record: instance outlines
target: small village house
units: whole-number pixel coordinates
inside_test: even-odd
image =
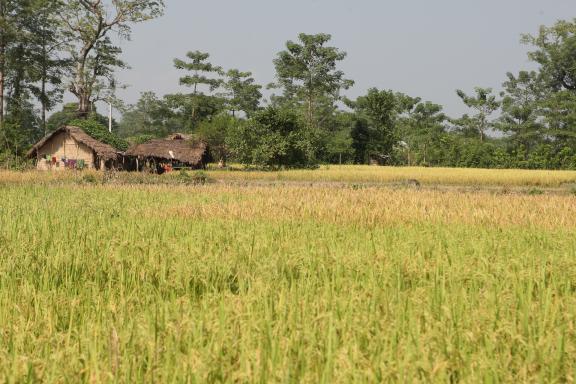
[[[204,169],[211,160],[207,143],[200,140],[194,140],[187,136],[180,134],[176,134],[164,139],[157,139],[151,140],[145,143],[132,146],[125,154],[126,158],[130,160],[132,164],[130,169],[141,171],[146,168],[154,172],[161,173],[175,169],[183,168],[194,169]]]
[[[72,126],[66,126],[55,131],[44,138],[31,148],[27,155],[28,157],[36,160],[38,170],[92,169],[100,170],[114,168],[118,165],[118,161],[119,151],[110,145],[104,143],[93,138],[80,128]]]

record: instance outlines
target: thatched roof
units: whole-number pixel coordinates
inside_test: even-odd
[[[27,153],[27,157],[31,158],[35,157],[39,149],[52,139],[52,138],[61,133],[67,133],[77,141],[87,146],[95,152],[97,156],[104,160],[108,160],[116,158],[119,151],[110,145],[104,143],[95,139],[89,135],[80,128],[72,126],[65,126],[53,132],[45,137],[32,147]]]
[[[182,138],[176,138],[172,139],[157,139],[131,147],[126,153],[127,156],[173,160],[186,164],[194,166],[201,165],[207,154],[208,146],[204,141],[199,141],[185,140]]]

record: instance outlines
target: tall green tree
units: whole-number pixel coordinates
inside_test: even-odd
[[[529,58],[540,65],[541,75],[553,90],[559,90],[564,89],[576,92],[576,18],[572,21],[559,21],[551,27],[542,26],[536,36],[524,35],[522,39],[524,43],[534,46],[535,50],[529,53]]]
[[[206,87],[209,92],[213,92],[221,86],[223,82],[221,78],[223,71],[221,67],[214,65],[208,61],[211,54],[199,51],[187,52],[187,61],[179,59],[174,59],[174,66],[179,69],[191,72],[191,74],[184,76],[180,78],[180,84],[187,86],[192,88],[192,92],[189,96],[191,103],[191,119],[194,125],[197,121],[197,111],[201,107],[202,101],[206,101],[206,92],[201,88]]]
[[[472,119],[473,126],[477,132],[480,142],[484,141],[487,131],[492,127],[492,123],[489,119],[492,114],[499,109],[500,103],[492,93],[492,88],[485,88],[475,87],[475,96],[469,96],[461,90],[456,90],[457,94],[462,100],[466,106],[476,111],[476,115]]]
[[[3,124],[5,119],[6,89],[8,74],[8,64],[11,49],[18,41],[22,39],[21,32],[21,19],[25,8],[28,2],[17,0],[0,0],[0,129],[3,129]]]
[[[256,84],[251,72],[241,72],[236,69],[232,69],[226,72],[226,81],[222,84],[226,90],[227,106],[234,117],[237,111],[242,111],[249,117],[258,110],[262,96],[261,90],[262,86]]]
[[[199,125],[196,134],[198,137],[208,143],[212,158],[218,161],[220,167],[226,167],[229,156],[230,158],[231,151],[227,142],[228,135],[240,124],[236,118],[226,113],[221,113],[209,121],[202,121]]]
[[[290,41],[286,42],[286,50],[279,53],[274,62],[276,70],[277,83],[270,86],[284,90],[282,98],[304,108],[305,121],[309,127],[318,128],[322,120],[321,112],[325,106],[332,107],[336,101],[341,100],[341,90],[350,88],[354,82],[345,78],[345,73],[337,68],[339,62],[345,59],[347,54],[334,47],[327,46],[331,39],[331,35],[327,34],[308,35],[303,33],[298,36],[298,42]]]
[[[214,95],[199,94],[192,98],[190,94],[177,93],[165,95],[163,100],[172,112],[174,121],[178,121],[180,127],[180,131],[187,132],[193,132],[202,121],[209,120],[226,110],[226,100],[220,96]],[[195,118],[191,119],[194,114]]]
[[[35,0],[31,5],[30,13],[34,16],[30,20],[28,28],[30,32],[30,60],[31,64],[30,73],[31,81],[30,90],[41,106],[41,116],[42,128],[45,135],[47,131],[47,113],[61,102],[65,88],[63,79],[69,68],[70,62],[62,58],[61,54],[66,46],[66,42],[63,37],[63,32],[57,16],[63,9],[63,5],[60,1],[42,0]]]
[[[443,111],[443,106],[428,101],[426,102],[419,102],[413,107],[409,107],[407,114],[399,119],[398,124],[398,133],[399,139],[403,142],[402,147],[407,156],[406,160],[409,165],[420,164],[418,165],[438,164],[440,161],[438,154],[440,150],[437,145],[442,145],[441,140],[445,134],[445,124],[448,119],[447,115]]]
[[[263,167],[309,167],[317,165],[316,151],[317,139],[308,128],[303,126],[298,115],[293,110],[270,107],[256,113],[252,119],[240,123],[227,133],[226,143],[235,159],[241,163]]]
[[[544,126],[540,118],[542,107],[542,102],[546,97],[547,92],[546,87],[541,80],[541,76],[535,71],[522,71],[516,76],[511,73],[507,74],[507,81],[503,83],[504,90],[501,94],[502,100],[502,113],[496,125],[496,128],[507,134],[514,145],[519,145],[523,147],[525,151],[530,151],[530,149],[543,139],[544,131]]]
[[[130,37],[132,25],[158,17],[163,13],[164,4],[162,0],[65,0],[65,7],[61,13],[61,20],[63,24],[66,37],[70,42],[67,50],[73,67],[69,89],[78,99],[78,112],[81,117],[86,117],[92,108],[93,98],[98,89],[104,86],[103,81],[110,81],[115,68],[123,66],[123,62],[119,59],[120,49],[112,44],[109,35],[115,33],[126,39]]]
[[[35,7],[40,1],[22,0],[18,1],[0,0],[0,107],[0,149],[8,150],[16,155],[39,136],[38,123],[34,111],[34,106],[31,100],[33,84],[35,80],[33,73],[35,45],[34,44],[36,36],[34,26],[40,22],[40,17],[35,11]]]
[[[127,137],[131,137],[143,135],[149,135],[157,137],[165,136],[173,132],[171,121],[174,115],[165,101],[157,97],[154,92],[143,92],[135,105],[131,106],[123,113],[118,132],[120,136]]]
[[[542,103],[542,115],[546,124],[545,133],[545,138],[558,148],[567,147],[576,148],[576,93],[567,90],[551,93]]]
[[[399,99],[394,92],[385,90],[379,90],[375,88],[371,88],[365,96],[361,96],[351,105],[354,109],[357,115],[357,120],[352,130],[351,134],[356,155],[356,161],[360,163],[365,163],[371,161],[377,161],[382,164],[390,162],[392,158],[393,148],[398,140],[395,123],[401,109]]]
[[[332,133],[328,138],[326,145],[326,150],[327,156],[330,162],[336,162],[341,165],[344,161],[348,161],[352,158],[354,154],[353,141],[351,129],[353,127],[342,127]]]
[[[544,132],[540,136],[542,141],[549,141],[556,149],[574,146],[576,119],[574,112],[576,106],[575,102],[576,98],[576,19],[569,21],[559,21],[551,27],[542,26],[536,36],[524,35],[522,41],[533,46],[534,50],[529,53],[529,58],[539,65],[538,79],[545,84],[543,90],[546,94],[539,103],[541,108],[539,114],[544,121],[537,120],[538,124],[545,123]]]

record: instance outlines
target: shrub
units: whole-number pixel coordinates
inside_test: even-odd
[[[97,177],[93,174],[86,174],[82,177],[81,181],[82,183],[89,184],[94,184],[98,183],[98,181]]]
[[[277,108],[270,107],[258,113],[251,119],[235,127],[226,138],[226,143],[236,160],[246,165],[253,165],[263,168],[309,168],[318,164],[315,152],[318,144],[318,137],[317,133],[300,122],[297,115],[291,111]]]
[[[193,174],[192,179],[194,184],[203,185],[207,183],[208,181],[208,177],[205,171],[199,170],[201,171],[197,171]]]
[[[197,171],[192,174],[182,168],[179,172],[176,178],[180,183],[188,185],[203,185],[207,183],[208,179],[206,172],[202,171]]]
[[[544,191],[538,188],[533,188],[528,191],[529,196],[530,195],[543,195],[544,193]]]
[[[110,132],[104,126],[98,122],[94,120],[84,120],[78,119],[70,122],[69,125],[81,128],[83,130],[89,135],[93,138],[102,142],[110,145],[117,149],[122,151],[126,151],[129,147],[129,143],[125,140]]]

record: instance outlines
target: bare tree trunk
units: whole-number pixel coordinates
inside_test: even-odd
[[[78,95],[77,94],[78,100],[78,116],[82,119],[87,119],[91,111],[91,102],[90,100],[91,96],[85,89],[81,89]]]
[[[308,91],[308,103],[307,107],[308,111],[308,123],[310,127],[311,128],[315,126],[314,121],[314,109],[314,97],[312,91]]]
[[[47,109],[45,105],[45,103],[43,103],[42,110],[42,114],[41,119],[42,117],[42,123],[44,134],[44,136],[47,136],[48,132],[47,131],[47,125],[46,121]]]
[[[83,119],[87,119],[89,115],[91,110],[90,95],[85,93],[86,92],[82,92],[79,96],[79,105],[78,109],[79,117]]]
[[[485,134],[484,134],[487,124],[487,120],[484,114],[481,115],[481,120],[479,130],[479,137],[481,144],[484,140],[484,138]]]
[[[45,136],[47,135],[46,114],[48,106],[47,107],[48,99],[46,94],[47,72],[47,62],[46,64],[47,56],[46,43],[44,37],[42,40],[42,57],[41,88],[41,93],[40,97],[41,105],[41,112],[42,126]]]
[[[312,87],[313,85],[313,76],[311,70],[309,73],[309,80],[307,94],[308,92],[308,121],[310,128],[312,128],[314,124],[313,123],[313,108],[314,96],[313,92],[314,92]]]
[[[79,60],[76,65],[76,74],[73,86],[72,93],[74,93],[78,99],[78,114],[80,118],[85,119],[89,116],[91,106],[90,99],[92,95],[87,82],[85,70],[86,70],[86,63],[89,53],[93,46],[91,43],[82,49],[82,51]]]
[[[194,123],[196,116],[196,104],[198,100],[197,99],[197,84],[196,82],[194,86],[193,97],[192,116],[192,123]]]

